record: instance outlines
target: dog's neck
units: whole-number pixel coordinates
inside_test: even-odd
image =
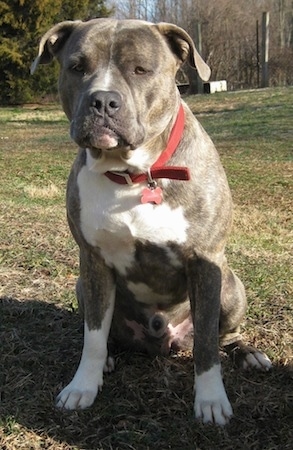
[[[135,183],[140,183],[146,181],[151,185],[155,179],[164,178],[182,180],[189,180],[190,178],[189,170],[187,167],[167,166],[165,165],[170,159],[176,150],[179,144],[183,134],[185,121],[185,116],[183,107],[181,103],[176,120],[171,131],[167,145],[164,151],[160,155],[159,157],[145,173],[133,174],[127,170],[123,171],[108,171],[103,174],[112,181],[121,184],[127,184],[131,185]]]

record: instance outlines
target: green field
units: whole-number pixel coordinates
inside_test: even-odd
[[[176,357],[150,359],[144,355],[123,353],[117,356],[116,371],[106,377],[103,389],[93,407],[85,411],[63,413],[54,408],[54,398],[75,372],[82,348],[82,322],[78,314],[74,290],[78,268],[78,251],[70,235],[66,221],[65,206],[66,179],[77,150],[69,137],[67,120],[59,107],[54,105],[0,108],[0,206],[0,346],[0,450],[31,449],[73,450],[81,449],[202,450],[288,450],[292,448],[292,419],[293,261],[293,87],[186,97],[186,101],[216,143],[228,177],[234,201],[234,226],[227,248],[228,261],[246,285],[249,307],[243,329],[246,340],[264,350],[274,362],[271,373],[243,372],[233,367],[223,354],[222,360],[225,384],[236,416],[225,429],[198,424],[193,417],[193,365],[191,355],[183,353]]]

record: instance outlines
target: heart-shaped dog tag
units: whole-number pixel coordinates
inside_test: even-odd
[[[151,203],[160,204],[162,201],[162,189],[159,187],[153,188],[149,187],[145,187],[142,192],[141,203],[143,204],[147,203]]]

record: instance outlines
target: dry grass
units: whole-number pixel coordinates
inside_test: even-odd
[[[46,186],[41,187],[36,185],[32,184],[25,186],[24,191],[24,193],[28,195],[31,198],[48,199],[52,199],[60,196],[60,190],[56,185],[51,182],[51,183]]]
[[[0,364],[0,450],[35,449],[69,450],[94,449],[114,449],[261,450],[288,450],[292,448],[293,408],[292,387],[292,290],[292,134],[292,88],[195,97],[187,99],[216,142],[229,178],[235,204],[234,228],[228,247],[229,260],[246,284],[249,301],[249,309],[245,325],[245,335],[248,341],[267,351],[275,366],[270,373],[245,373],[235,368],[222,356],[225,383],[236,414],[228,427],[221,429],[196,423],[193,417],[193,366],[191,354],[183,353],[175,357],[151,359],[141,354],[117,353],[116,372],[107,376],[103,390],[93,407],[85,411],[63,413],[54,409],[54,397],[74,373],[80,356],[82,341],[82,329],[74,295],[74,286],[78,269],[78,254],[67,227],[64,208],[64,194],[67,175],[76,150],[68,138],[68,126],[61,112],[54,107],[46,108],[1,109],[0,197],[1,201],[0,228],[1,243],[0,328],[1,355]]]

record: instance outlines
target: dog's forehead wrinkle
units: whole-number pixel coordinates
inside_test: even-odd
[[[120,21],[112,20],[110,22],[102,23],[98,22],[93,26],[87,24],[78,28],[70,39],[71,46],[75,52],[79,48],[81,53],[93,55],[93,46],[100,50],[106,48],[112,58],[114,54],[122,56],[134,54],[143,56],[147,51],[151,52],[154,48],[160,46],[161,42],[153,31],[146,22],[131,20]],[[144,47],[143,53],[141,47],[142,42]]]
[[[134,23],[130,22],[130,27],[128,21],[125,21],[125,23],[116,28],[115,41],[114,40],[113,50],[115,58],[119,63],[128,62],[135,62],[142,65],[147,64],[151,65],[152,68],[156,68],[160,62],[158,55],[160,49],[164,43],[160,40],[149,25],[143,22],[138,22],[134,21]],[[128,45],[124,45],[126,41]],[[143,46],[143,52],[142,49],[142,44]]]
[[[70,58],[80,58],[82,57],[92,59],[96,62],[102,55],[104,57],[110,54],[111,44],[114,40],[115,30],[117,22],[116,20],[111,21],[98,21],[93,25],[89,23],[86,23],[76,29],[75,33],[73,33],[68,42],[68,53]],[[100,39],[102,35],[104,39]]]

